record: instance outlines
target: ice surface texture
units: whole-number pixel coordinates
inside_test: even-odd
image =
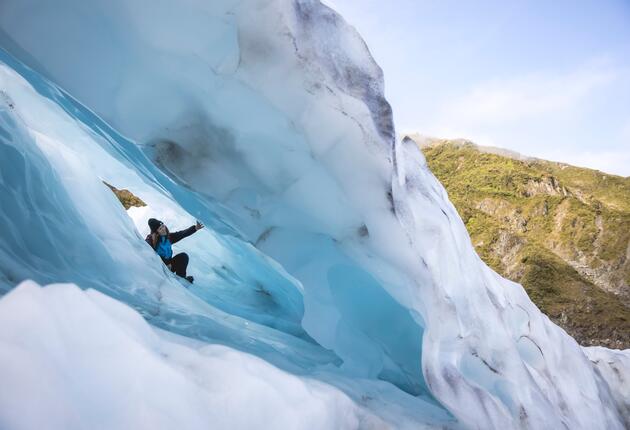
[[[279,265],[243,239],[225,223],[208,217],[229,213],[210,199],[203,199],[160,173],[133,143],[123,138],[89,111],[4,52],[0,50],[0,149],[6,163],[1,171],[2,221],[11,228],[0,229],[0,289],[6,293],[21,279],[32,278],[40,282],[69,281],[101,291],[134,307],[151,323],[170,332],[252,353],[303,378],[317,379],[338,395],[341,388],[357,403],[346,411],[371,409],[358,413],[359,420],[328,421],[329,410],[319,419],[311,419],[306,411],[296,410],[312,429],[324,422],[343,422],[347,427],[382,426],[384,421],[396,427],[432,426],[443,423],[454,425],[451,415],[429,398],[414,398],[390,384],[376,379],[358,379],[339,368],[341,361],[335,353],[318,345],[300,325],[303,316],[302,285]],[[212,226],[175,245],[176,250],[186,250],[193,256],[190,270],[197,278],[194,286],[175,278],[142,240],[147,231],[146,219],[157,215],[174,229],[188,227],[191,212]],[[101,180],[124,185],[143,198],[148,207],[130,209],[128,214]],[[109,413],[107,409],[77,409],[78,418],[55,422],[53,428],[82,428],[81,422],[91,422],[96,413]],[[0,425],[6,419],[19,428],[34,425],[26,418],[19,427],[10,409],[0,409]],[[107,370],[113,375],[128,372],[125,364],[114,359]],[[177,414],[173,422],[163,424],[167,428],[183,428],[192,422]],[[53,351],[43,348],[33,360],[59,360]],[[96,390],[89,401],[105,408],[108,397]],[[110,396],[126,396],[129,387],[123,384],[110,387]],[[127,428],[142,417],[121,413],[128,418],[113,428]],[[51,391],[69,404],[76,399],[56,386]],[[65,339],[69,346],[62,354],[70,360],[77,351],[72,339]],[[0,365],[0,369],[19,379],[28,375]],[[34,420],[45,418],[53,406],[39,408]],[[203,414],[193,419],[210,426],[212,415]],[[62,319],[79,310],[71,306],[57,314]],[[22,335],[7,325],[7,335],[11,340]],[[24,397],[36,387],[24,380]],[[151,367],[152,377],[162,378],[159,367]],[[207,408],[221,409],[220,404],[208,400]],[[62,369],[49,367],[51,379]],[[78,337],[90,337],[91,333],[82,333],[77,324]],[[28,77],[39,93],[16,72]],[[20,360],[15,354],[9,353],[7,360]],[[40,342],[35,328],[32,342]],[[100,370],[89,365],[84,372]],[[255,405],[264,409],[268,404],[261,402]],[[291,428],[289,421],[280,427]],[[51,399],[44,396],[42,405]]]
[[[615,382],[613,369],[595,367],[578,344],[539,312],[519,285],[506,281],[487,268],[475,254],[461,220],[415,145],[395,141],[390,107],[382,96],[383,76],[359,36],[339,16],[316,1],[71,1],[4,0],[0,5],[0,40],[13,54],[64,88],[106,122],[53,89],[27,68],[21,72],[40,92],[66,111],[64,115],[50,107],[33,110],[35,95],[25,86],[5,92],[13,101],[26,125],[8,126],[10,135],[32,149],[22,159],[55,191],[55,174],[66,193],[42,206],[42,213],[66,211],[78,219],[79,243],[103,258],[89,259],[55,267],[52,252],[39,257],[56,269],[35,270],[38,242],[27,242],[16,262],[2,266],[7,289],[26,277],[45,282],[67,280],[98,289],[135,307],[152,323],[167,330],[251,352],[286,370],[332,382],[394,427],[415,422],[453,424],[449,413],[471,428],[622,428],[629,423],[625,382]],[[157,217],[167,212],[175,223],[187,212],[213,227],[186,247],[205,280],[189,292],[162,270],[107,191],[98,187],[100,178],[138,193]],[[40,199],[25,195],[26,203],[23,214],[39,210]],[[59,225],[51,214],[42,219],[42,235]],[[147,213],[132,213],[141,233]],[[49,122],[40,118],[41,111],[57,113]],[[88,135],[81,145],[67,133]],[[616,359],[623,374],[628,375],[627,361]],[[74,153],[81,163],[55,153]],[[8,153],[23,144],[7,143]]]
[[[383,426],[382,422],[359,408],[343,393],[318,381],[294,376],[281,371],[259,358],[218,345],[208,345],[153,329],[132,309],[94,290],[82,291],[71,284],[58,284],[42,288],[28,280],[9,293],[0,303],[0,373],[4,387],[0,392],[0,424],[3,429],[197,429],[219,428],[232,429],[271,428],[310,429],[372,427]]]

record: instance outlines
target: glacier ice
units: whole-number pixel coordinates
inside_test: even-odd
[[[0,390],[0,423],[3,429],[72,428],[111,429],[117,428],[186,429],[207,429],[210,422],[214,428],[237,429],[256,428],[262,423],[271,428],[301,429],[379,427],[384,423],[355,404],[339,390],[313,379],[296,377],[280,370],[258,358],[220,345],[208,345],[152,328],[135,312],[121,303],[93,290],[82,291],[72,284],[57,284],[42,288],[28,280],[10,292],[0,303],[0,373],[4,385],[13,388]],[[251,399],[257,399],[254,408]]]
[[[155,328],[251,353],[296,376],[317,379],[331,390],[342,389],[353,403],[394,428],[418,425],[483,428],[622,428],[630,424],[627,382],[617,375],[629,375],[627,353],[582,348],[538,311],[520,286],[500,278],[478,259],[456,212],[415,145],[395,141],[391,110],[382,95],[383,77],[360,37],[333,11],[313,0],[186,1],[170,2],[3,0],[0,4],[0,44],[32,69],[2,51],[0,125],[2,223],[13,228],[0,230],[0,288],[7,291],[26,278],[42,283],[67,282],[101,291],[136,308]],[[180,245],[191,253],[191,271],[199,281],[189,291],[164,269],[142,241],[147,217],[156,215],[175,228],[198,218],[209,226]],[[100,181],[104,180],[140,195],[149,207],[124,212]],[[369,424],[350,420],[343,423],[350,427]]]
[[[302,285],[277,263],[238,237],[235,231],[212,219],[207,220],[216,227],[203,230],[181,243],[192,255],[191,271],[197,276],[197,283],[188,290],[164,267],[143,240],[147,217],[157,214],[174,228],[184,227],[190,219],[189,213],[200,209],[203,221],[212,208],[199,209],[199,197],[150,168],[148,160],[131,144],[62,92],[1,51],[0,80],[3,102],[0,106],[0,150],[7,165],[1,171],[2,221],[13,228],[0,231],[0,290],[9,292],[21,278],[31,278],[43,283],[57,281],[72,282],[101,291],[132,306],[156,327],[207,342],[218,343],[257,355],[285,370],[338,386],[355,399],[379,399],[374,408],[389,422],[426,424],[451,421],[450,415],[430,401],[412,398],[382,381],[353,379],[339,370],[340,359],[335,353],[320,346],[301,328],[299,322],[303,314]],[[128,215],[101,180],[116,184],[121,180],[148,203],[148,207],[131,209]],[[47,98],[42,97],[8,64],[30,78]],[[175,195],[183,206],[192,208],[186,213],[174,199]]]

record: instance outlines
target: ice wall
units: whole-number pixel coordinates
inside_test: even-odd
[[[341,364],[339,376],[349,393],[363,381],[389,381],[409,397],[436,399],[466,425],[481,428],[621,428],[628,423],[628,402],[610,376],[595,368],[578,345],[537,311],[520,286],[501,279],[478,260],[461,221],[441,186],[429,172],[418,148],[408,142],[395,142],[390,108],[382,96],[382,75],[359,36],[336,13],[314,1],[184,1],[179,3],[138,1],[71,1],[4,0],[0,5],[0,40],[12,53],[59,84],[137,144],[170,177],[171,183],[151,168],[151,163],[129,148],[119,149],[130,170],[149,169],[155,185],[170,187],[171,197],[185,210],[247,240],[279,262],[290,280],[277,297],[289,297],[283,312],[264,322],[292,338],[279,338],[288,361],[293,361],[294,336],[317,350],[297,365]],[[223,310],[256,320],[257,301],[248,310],[231,300]],[[242,244],[224,255],[253,254]],[[412,402],[406,407],[427,410]]]
[[[245,350],[307,381],[318,380],[336,397],[342,389],[355,403],[348,409],[327,412],[319,419],[311,419],[312,408],[298,409],[295,414],[313,428],[330,417],[357,412],[359,426],[392,426],[397,428],[454,425],[451,415],[433,401],[414,397],[381,380],[357,379],[340,367],[341,361],[335,353],[320,346],[304,331],[300,323],[304,313],[301,284],[274,261],[243,240],[219,218],[230,212],[165,177],[136,147],[62,91],[0,50],[0,148],[4,162],[0,171],[1,216],[7,228],[0,230],[0,292],[11,290],[21,279],[71,281],[103,292],[134,307],[154,326],[204,342],[227,345],[235,355]],[[41,363],[58,361],[61,347],[68,363],[37,370],[43,379],[59,379],[58,373],[73,365],[74,354],[93,357],[104,353],[98,343],[89,343],[77,351],[77,340],[93,336],[86,325],[74,324],[75,333],[66,330],[58,333],[59,347],[47,348],[37,319],[26,331],[7,323],[0,332],[6,336],[4,359],[10,362]],[[191,253],[191,268],[197,280],[192,286],[169,273],[142,239],[147,232],[146,218],[159,215],[173,229],[187,227],[193,213],[210,226],[174,247]],[[27,370],[16,372],[14,367],[0,365],[0,379],[22,381],[23,390],[16,399],[10,392],[0,390],[0,400],[5,406],[32,397],[36,398],[22,407],[35,407],[42,415],[29,416],[0,405],[0,428],[7,418],[14,428],[28,428],[57,405],[75,403],[74,393],[56,384],[41,398]],[[65,408],[55,415],[53,428],[79,428],[107,408],[109,396],[124,397],[132,387],[123,383],[91,391],[71,417]],[[102,182],[123,183],[149,205],[126,212]],[[5,305],[15,316],[41,306],[40,302],[62,300],[66,293],[25,294],[19,305]],[[186,428],[191,422],[206,426],[216,425],[212,414],[204,413],[188,418],[173,410],[173,420],[163,424],[167,428]],[[65,325],[65,319],[85,317],[81,306],[70,305],[55,311],[48,323]],[[168,378],[168,366],[151,366],[138,386],[148,392],[148,380]],[[130,366],[110,356],[107,371],[110,375],[129,374]],[[142,417],[117,410],[116,416],[123,417],[114,428],[127,428]],[[101,365],[88,362],[81,372],[100,382]],[[41,345],[15,354],[18,343]],[[259,412],[252,413],[228,422],[247,422]],[[202,406],[216,412],[222,408],[210,400]],[[252,407],[264,409],[268,402],[260,400]],[[178,404],[163,404],[165,413]],[[223,386],[227,397],[231,386]]]
[[[273,306],[262,299],[254,311],[232,306],[230,314],[220,311],[221,305],[210,299],[203,301],[188,291],[178,279],[169,273],[137,232],[131,219],[102,181],[123,181],[130,184],[167,221],[171,219],[191,223],[189,214],[172,201],[172,195],[161,189],[159,179],[140,171],[142,156],[116,158],[105,150],[125,150],[110,135],[95,122],[90,123],[101,135],[65,113],[57,103],[72,107],[65,95],[56,92],[57,102],[43,98],[13,70],[0,62],[0,150],[2,154],[1,184],[2,220],[8,228],[0,229],[0,257],[0,291],[5,292],[24,279],[33,279],[39,282],[63,281],[97,289],[133,306],[155,325],[201,339],[222,342],[284,361],[294,359],[300,368],[316,363],[329,363],[338,360],[335,355],[316,346],[300,326],[303,310],[301,285],[256,249],[234,237],[224,237],[215,230],[204,230],[195,237],[205,264],[223,271],[238,271],[242,279],[232,281],[230,293],[243,302],[262,288],[274,296]],[[278,341],[292,348],[290,358],[276,347]],[[5,53],[0,52],[0,60],[12,61]],[[133,162],[132,169],[122,161]]]
[[[130,2],[96,2],[87,7],[81,2],[6,5],[3,14],[5,34],[26,51],[32,48],[19,39],[22,33],[33,43],[33,57],[49,52],[37,60],[47,74],[127,136],[143,144],[146,152],[178,181],[216,199],[242,217],[230,220],[260,249],[275,258],[304,285],[304,328],[319,344],[339,355],[348,371],[356,375],[390,380],[413,394],[426,393],[420,366],[423,318],[398,303],[407,301],[403,287],[384,290],[379,279],[353,260],[366,257],[362,249],[371,237],[382,237],[373,250],[383,253],[383,243],[393,239],[388,252],[398,253],[395,236],[399,230],[397,218],[389,210],[391,194],[391,150],[394,135],[389,107],[383,97],[380,70],[372,61],[362,61],[368,51],[360,38],[335,14],[315,3],[272,3],[200,2],[151,4],[151,14],[144,13],[146,5]],[[50,28],[50,46],[65,46],[66,54],[82,63],[69,64],[47,49],[39,51],[39,25]],[[369,301],[350,300],[359,284],[373,285]],[[393,338],[385,327],[373,321],[394,318],[402,336]],[[32,31],[23,32],[12,24],[23,19],[22,12],[34,19]],[[69,29],[85,25],[94,28],[79,41]],[[350,184],[336,179],[343,176],[354,178]],[[345,49],[328,49],[342,44]],[[388,307],[374,307],[384,301]]]

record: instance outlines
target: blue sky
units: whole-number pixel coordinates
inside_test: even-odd
[[[427,0],[324,0],[359,30],[385,74],[386,95],[393,107],[398,132],[417,131],[431,136],[468,138],[480,144],[509,148],[526,155],[567,162],[630,177],[630,0],[477,1]]]

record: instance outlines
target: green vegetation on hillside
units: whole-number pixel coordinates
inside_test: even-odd
[[[430,168],[444,186],[467,227],[474,245],[481,258],[498,273],[523,285],[531,298],[551,319],[564,328],[583,345],[602,345],[617,348],[630,348],[630,262],[627,256],[630,252],[630,179],[543,160],[518,159],[481,151],[475,145],[460,142],[434,141],[422,148]]]

